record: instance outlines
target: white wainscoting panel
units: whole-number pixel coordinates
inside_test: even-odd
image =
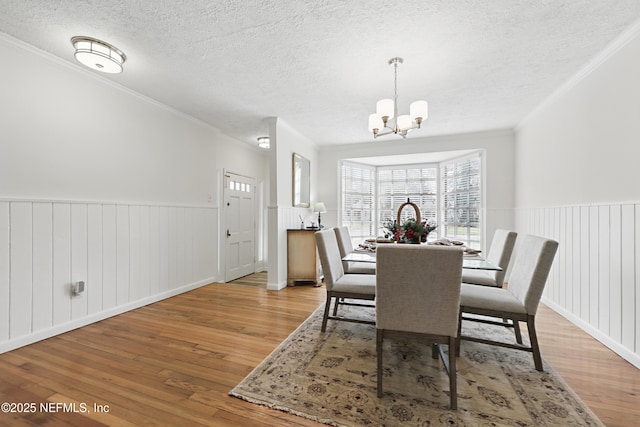
[[[117,260],[117,217],[115,205],[106,205],[102,207],[102,239],[103,243],[102,250],[102,268],[103,272],[102,289],[102,310],[107,310],[116,307]]]
[[[166,206],[80,202],[0,200],[0,353],[201,286],[219,279],[218,256],[218,209],[214,207]],[[72,293],[72,283],[85,281],[85,291],[76,297]]]
[[[636,366],[640,367],[640,305],[640,203],[614,203],[608,204],[523,209],[516,212],[516,222],[519,233],[538,235],[558,240],[559,248],[544,294],[545,302]]]
[[[10,279],[9,275],[10,269],[10,249],[10,224],[10,204],[7,202],[0,202],[0,342],[8,340],[10,335]]]
[[[52,326],[53,322],[53,308],[52,304],[53,290],[53,203],[33,203],[33,210],[33,321],[33,329],[36,330],[44,329]]]
[[[87,283],[92,285],[86,289],[87,299],[87,304],[88,314],[94,314],[102,311],[103,307],[104,285],[104,245],[105,241],[103,238],[103,206],[96,204],[89,204],[87,212]]]
[[[30,203],[12,203],[10,210],[10,299],[10,336],[19,336],[28,334],[32,327],[32,279],[33,275],[32,240],[32,212]]]
[[[85,291],[81,294],[71,298],[71,318],[76,319],[86,317],[88,310],[87,294],[86,289],[88,285],[87,275],[88,251],[87,216],[88,209],[86,204],[71,204],[71,285],[80,281],[85,281]]]

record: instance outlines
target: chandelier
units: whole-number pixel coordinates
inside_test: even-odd
[[[403,63],[403,59],[399,57],[394,57],[387,62],[394,67],[394,99],[380,99],[376,105],[376,113],[369,116],[369,130],[373,132],[374,138],[385,135],[392,134],[397,134],[405,138],[407,134],[410,130],[420,128],[422,122],[428,118],[428,105],[426,101],[422,100],[416,101],[410,104],[410,114],[398,116],[397,112],[397,71],[398,65]]]

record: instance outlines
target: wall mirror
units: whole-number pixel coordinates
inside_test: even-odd
[[[299,154],[293,152],[293,207],[301,207],[308,208],[310,205],[310,161]]]

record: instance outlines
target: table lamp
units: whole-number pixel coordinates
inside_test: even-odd
[[[313,213],[317,212],[318,214],[318,228],[324,228],[321,224],[321,213],[326,213],[327,211],[324,203],[322,202],[316,202],[314,206]]]

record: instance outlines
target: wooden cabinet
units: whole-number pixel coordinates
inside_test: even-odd
[[[311,283],[317,286],[321,286],[321,270],[314,233],[318,230],[298,229],[288,229],[287,234],[288,263],[287,286],[294,286],[297,282],[301,282]]]

